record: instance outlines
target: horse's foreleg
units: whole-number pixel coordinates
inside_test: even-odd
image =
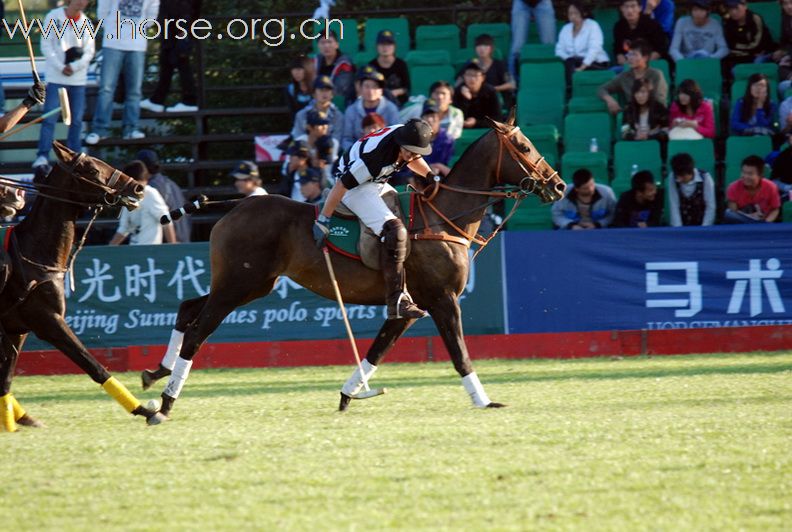
[[[452,294],[438,298],[429,310],[447,349],[456,370],[462,378],[462,382],[465,389],[470,396],[474,406],[482,408],[487,407],[493,408],[505,406],[503,404],[491,402],[472,367],[464,338],[461,316],[461,310],[456,296]]]
[[[3,361],[0,365],[0,396],[7,396],[10,398],[4,405],[7,410],[9,401],[10,402],[12,413],[12,418],[17,425],[39,428],[45,425],[27,414],[24,409],[10,391],[15,369],[22,346],[27,335],[9,335],[7,338],[3,339],[0,348],[3,351],[1,356]],[[4,419],[3,423],[7,431],[11,424],[8,419]]]
[[[182,302],[179,308],[176,323],[171,335],[166,352],[158,368],[154,370],[144,370],[141,375],[142,387],[145,391],[155,382],[164,377],[171,375],[180,352],[183,343],[185,332],[190,324],[195,320],[204,306],[208,298],[208,293],[207,295]]]
[[[164,418],[157,413],[143,407],[138,399],[120,382],[114,377],[91,355],[59,314],[40,317],[33,332],[41,339],[51,344],[63,353],[76,364],[97,383],[130,414],[145,416],[149,424],[158,424]]]
[[[393,319],[386,320],[377,335],[365,358],[361,363],[361,368],[356,367],[351,375],[342,388],[339,410],[343,411],[347,409],[352,397],[360,392],[364,385],[364,381],[360,369],[362,368],[366,378],[366,382],[370,381],[381,360],[393,347],[398,339],[416,320],[412,319]]]

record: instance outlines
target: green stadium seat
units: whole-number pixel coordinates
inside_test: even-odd
[[[741,169],[741,163],[744,158],[751,155],[757,155],[764,158],[772,151],[772,139],[768,136],[729,136],[726,141],[725,168],[725,185],[727,186],[740,177]]]
[[[546,87],[548,88],[525,88],[518,91],[517,116],[517,122],[521,127],[525,125],[553,124],[559,131],[563,131],[564,102],[564,93],[556,88]]]
[[[590,113],[607,112],[607,106],[603,100],[595,96],[574,96],[569,100],[568,107],[568,112],[577,114],[586,113]]]
[[[572,82],[572,97],[596,97],[597,90],[602,85],[606,83],[615,77],[615,73],[609,70],[586,70],[573,73]]]
[[[346,108],[346,97],[343,95],[335,95],[332,101],[335,106],[340,110],[338,111],[344,112]]]
[[[603,43],[604,49],[607,53],[612,61],[616,59],[613,55],[613,29],[615,25],[621,17],[619,10],[615,8],[606,8],[604,9],[595,9],[592,17],[600,26],[602,30],[604,39]]]
[[[747,80],[735,80],[731,87],[730,96],[732,104],[736,103],[737,99],[741,98],[744,96],[747,84]],[[769,82],[769,95],[772,101],[776,102],[778,101],[777,86],[777,82],[771,79]]]
[[[529,62],[533,63],[540,62],[548,62],[561,61],[555,54],[555,44],[546,44],[526,43],[521,49],[519,58],[520,64]]]
[[[455,70],[449,65],[442,65],[424,66],[422,65],[409,68],[411,87],[411,95],[427,95],[431,85],[437,81],[444,80],[453,86],[455,82]]]
[[[529,88],[558,90],[564,93],[566,89],[565,72],[564,65],[558,61],[551,63],[525,63],[520,66],[520,73],[519,90],[521,91]]]
[[[671,92],[672,82],[672,78],[670,74],[670,67],[668,61],[664,59],[657,59],[649,61],[649,67],[658,69],[662,72],[665,78],[669,88],[669,96]]]
[[[460,36],[460,28],[455,24],[450,24],[446,25],[421,25],[416,28],[416,50],[444,50],[451,52],[459,49],[461,41]]]
[[[466,149],[482,136],[491,130],[488,128],[465,128],[460,137],[454,142],[454,156],[456,160],[464,153]]]
[[[559,134],[557,129],[554,125],[548,124],[539,124],[537,125],[528,125],[521,127],[522,133],[533,143],[535,147],[546,159],[550,165],[554,167],[558,161],[558,146]]]
[[[782,209],[781,218],[784,223],[788,223],[792,222],[792,201],[785,201],[782,205]]]
[[[374,59],[377,55],[376,52],[366,51],[362,51],[356,53],[352,58],[354,63],[357,68],[364,66]]]
[[[474,50],[467,48],[458,48],[449,52],[452,54],[452,64],[455,70],[456,71],[460,71],[465,64],[477,56]]]
[[[511,40],[511,32],[509,24],[505,23],[474,23],[467,26],[466,45],[467,48],[474,49],[475,40],[478,35],[485,34],[489,34],[495,42],[495,48],[500,51],[501,55],[505,56],[509,53]]]
[[[565,118],[564,125],[564,150],[577,152],[590,151],[591,138],[597,138],[598,151],[609,155],[611,147],[611,116],[607,113],[587,113],[583,114],[568,114]]]
[[[537,196],[531,195],[522,201],[512,217],[507,222],[505,227],[509,230],[548,230],[553,228],[551,204],[543,204]],[[510,213],[516,200],[510,199],[504,200],[504,208],[505,214]]]
[[[451,60],[449,52],[445,50],[414,50],[409,52],[405,58],[405,60],[409,67],[420,66],[432,66],[451,65]]]
[[[715,173],[715,157],[713,141],[710,139],[702,139],[698,140],[670,140],[668,144],[668,152],[667,156],[670,168],[670,162],[673,156],[679,153],[689,153],[695,161],[696,167],[706,170],[714,179]]]
[[[336,32],[339,38],[339,47],[342,53],[347,55],[353,58],[360,48],[360,41],[356,19],[345,18],[341,20],[341,29],[337,23],[332,23],[330,29]],[[315,27],[316,29],[314,34],[323,34],[324,27],[324,23],[321,23]],[[318,53],[318,44],[319,38],[313,40],[312,44],[314,53]]]
[[[776,63],[771,62],[769,63],[752,63],[735,65],[733,69],[734,80],[746,80],[755,73],[761,73],[777,83],[779,79],[778,66]]]
[[[750,2],[748,6],[750,10],[760,15],[763,19],[769,29],[774,41],[778,42],[780,38],[781,26],[781,9],[778,2],[768,1],[770,2]]]
[[[561,175],[563,179],[567,184],[571,184],[574,173],[581,168],[585,168],[592,172],[594,180],[602,184],[606,184],[609,182],[608,171],[608,157],[602,152],[567,152],[562,156]]]
[[[409,24],[408,19],[400,17],[392,18],[370,18],[365,22],[364,39],[364,49],[376,53],[376,38],[378,33],[383,30],[389,30],[393,32],[396,42],[396,55],[400,57],[404,57],[410,49],[410,41]]]
[[[685,59],[681,60],[676,63],[676,86],[686,79],[692,79],[696,81],[700,87],[704,96],[720,100],[722,92],[722,85],[721,62],[717,59],[705,58],[707,59]]]
[[[661,180],[663,164],[661,156],[660,143],[655,140],[645,140],[643,141],[618,141],[614,147],[614,178],[612,182],[627,183],[627,189],[635,167],[638,171],[647,170],[652,172],[656,180]]]

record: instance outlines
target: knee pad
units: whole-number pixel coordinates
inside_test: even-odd
[[[382,240],[386,249],[392,256],[397,263],[402,263],[406,258],[406,246],[408,234],[406,229],[400,219],[392,219],[385,222],[382,233]]]

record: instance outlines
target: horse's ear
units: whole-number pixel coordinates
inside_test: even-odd
[[[69,163],[73,160],[77,153],[73,151],[57,140],[53,142],[53,149],[57,157],[61,162],[65,163]]]
[[[516,107],[512,106],[509,113],[508,117],[505,123],[509,126],[513,126],[515,125],[516,113]]]
[[[497,131],[504,132],[506,129],[503,124],[487,116],[486,119],[490,124],[491,127]]]

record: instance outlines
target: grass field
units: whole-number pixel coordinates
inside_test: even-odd
[[[49,428],[1,435],[2,530],[150,529],[155,530],[242,530],[489,529],[711,530],[720,529],[790,530],[792,520],[792,353],[552,361],[478,361],[477,370],[491,397],[510,406],[501,410],[474,410],[449,364],[382,365],[375,384],[392,388],[389,395],[353,403],[347,413],[336,413],[337,391],[352,367],[194,371],[175,410],[172,422],[148,428],[140,418],[132,419],[85,376],[17,378],[13,389],[23,405]],[[137,391],[138,374],[124,374],[117,377]],[[159,391],[138,395],[155,398]]]

